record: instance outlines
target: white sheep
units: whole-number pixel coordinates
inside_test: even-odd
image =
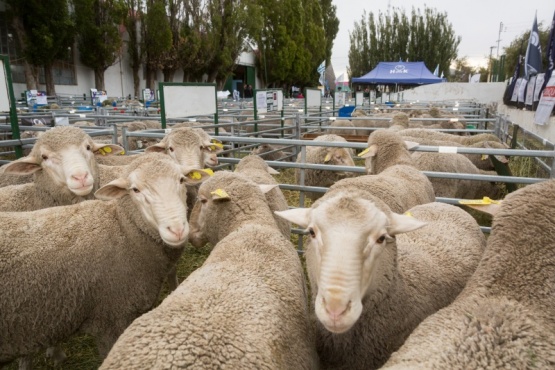
[[[555,367],[555,239],[553,235],[555,228],[553,216],[555,212],[555,181],[551,180],[527,186],[508,195],[493,218],[492,232],[480,264],[462,292],[452,304],[426,319],[413,332],[401,348],[391,356],[384,369],[547,369]]]
[[[306,259],[317,322],[317,347],[323,369],[377,369],[386,361],[391,353],[398,349],[416,326],[429,315],[453,301],[477,266],[485,246],[485,239],[476,221],[464,211],[454,206],[441,203],[431,203],[413,207],[405,216],[395,213],[381,200],[362,189],[347,187],[342,190],[337,187],[336,191],[327,193],[309,208],[300,208],[275,213],[308,230],[310,242],[306,250]]]
[[[255,155],[250,155],[242,158],[235,168],[235,172],[240,174],[260,185],[278,185],[277,181],[271,175],[275,175],[280,173],[273,169],[261,158]],[[288,209],[288,203],[279,187],[276,187],[265,194],[269,206],[271,211],[282,211]],[[274,217],[279,229],[285,237],[290,238],[291,229],[291,224],[282,218],[274,214]]]
[[[281,161],[279,160],[290,162],[294,161],[293,154],[289,151],[285,150],[285,146],[279,145],[269,144],[263,143],[258,146],[251,151],[251,154],[257,155],[264,159],[268,161]]]
[[[199,196],[191,222],[191,242],[195,222],[215,246],[207,260],[155,309],[135,320],[120,337],[101,366],[101,370],[118,369],[196,368],[201,369],[315,369],[318,364],[309,317],[302,267],[292,244],[278,230],[260,186],[238,174],[220,170],[200,187]]]
[[[2,187],[0,191],[0,211],[30,211],[54,206],[71,204],[93,198],[93,191],[99,188],[99,172],[95,157],[100,152],[110,155],[117,153],[124,149],[114,144],[101,145],[95,142],[84,132],[79,128],[67,126],[60,126],[47,131],[38,139],[29,155],[3,166],[4,174],[25,175],[34,174],[34,179],[32,183]]]
[[[104,357],[120,334],[136,317],[152,308],[158,297],[161,285],[167,273],[177,262],[186,243],[189,229],[186,217],[185,184],[202,181],[189,178],[177,164],[166,156],[152,154],[128,166],[122,176],[96,191],[95,197],[111,202],[89,201],[69,206],[56,207],[32,212],[14,212],[0,213],[0,222],[3,226],[0,232],[0,294],[0,363],[6,363],[18,357],[29,355],[47,346],[54,345],[78,332],[89,333],[96,338],[100,356]]]
[[[415,165],[408,149],[417,143],[403,141],[399,135],[392,131],[382,129],[373,132],[368,139],[368,148],[359,155],[365,159],[365,166],[368,174],[373,176],[363,176],[353,179],[344,180],[336,185],[340,190],[346,186],[358,187],[366,189],[386,203],[393,212],[401,213],[416,205],[433,202],[436,196],[432,183]],[[333,185],[330,190],[334,189]]]
[[[306,163],[346,166],[355,166],[354,162],[352,158],[354,154],[352,149],[348,148],[311,146],[306,146]],[[305,185],[310,186],[329,187],[339,180],[346,178],[355,176],[355,174],[347,171],[334,171],[311,169],[305,169]],[[340,136],[332,134],[319,136],[312,141],[317,142],[348,142]],[[308,198],[315,200],[322,196],[322,193],[310,192],[305,192]],[[295,173],[296,184],[300,184],[300,169],[296,168]],[[297,163],[302,163],[302,155],[300,152],[297,157]]]
[[[432,130],[421,128],[411,128],[404,130],[398,131],[399,135],[405,136],[428,139],[450,141],[455,141],[460,143],[464,145],[471,145],[483,141],[493,141],[500,142],[500,139],[496,136],[492,134],[487,133],[483,133],[470,136],[464,136],[454,135],[446,133],[438,132]]]
[[[357,127],[356,126],[354,121],[346,120],[335,120],[328,123],[332,128],[327,129],[327,133],[331,134],[340,135],[364,135],[365,132],[360,133],[353,127]]]

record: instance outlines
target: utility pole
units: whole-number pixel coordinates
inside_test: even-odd
[[[501,33],[503,30],[503,22],[500,22],[499,33],[498,32],[497,47],[497,54],[496,58],[499,64],[499,54],[500,44],[501,38],[500,40]],[[495,77],[495,82],[498,82],[499,78],[499,67],[497,70],[497,73]]]
[[[490,49],[489,62],[489,66],[488,77],[487,82],[492,82],[491,77],[492,79],[492,52],[493,48],[496,48],[496,46],[491,46]]]

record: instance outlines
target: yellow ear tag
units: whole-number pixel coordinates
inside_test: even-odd
[[[125,151],[123,150],[118,154],[121,155],[125,155]]]
[[[493,200],[488,197],[484,197],[483,199],[473,200],[460,200],[459,203],[465,205],[483,205],[496,204],[500,204],[500,202],[495,200]]]
[[[409,211],[408,211],[403,214],[408,217],[413,217],[412,213]]]
[[[101,155],[106,155],[106,153],[103,148],[101,148],[100,147],[99,152]]]
[[[218,189],[210,193],[220,198],[229,198],[229,196],[226,192],[226,191],[222,189]]]
[[[195,180],[198,180],[202,178],[202,175],[197,171],[193,171],[188,174],[188,177]]]
[[[212,138],[211,143],[213,143],[215,147],[222,148],[223,150],[224,146],[220,141],[219,141],[215,139],[213,139]]]
[[[107,146],[105,147],[104,147],[101,149],[105,151],[103,152],[110,153],[112,152],[112,148]]]
[[[325,158],[324,161],[325,162],[329,162],[331,159],[331,155],[332,154],[328,153]]]
[[[488,159],[488,155],[487,154],[483,154],[481,157],[482,162],[483,161]]]
[[[214,172],[210,169],[203,169],[202,171],[209,175],[209,176],[213,176],[214,174]]]
[[[358,154],[358,157],[361,157],[369,152],[370,148],[366,148],[365,150]]]

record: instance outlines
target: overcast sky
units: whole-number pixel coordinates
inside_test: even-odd
[[[353,29],[354,22],[360,22],[364,9],[367,13],[372,12],[377,15],[379,11],[387,12],[388,4],[392,7],[404,9],[405,13],[409,15],[413,7],[423,9],[424,5],[435,9],[439,12],[446,12],[449,20],[453,27],[455,34],[462,37],[458,50],[458,57],[466,56],[471,65],[486,67],[491,45],[497,47],[499,38],[499,54],[503,53],[503,48],[509,45],[511,41],[527,30],[531,29],[536,11],[539,25],[542,21],[544,28],[550,25],[555,9],[555,0],[432,0],[420,1],[384,0],[380,1],[364,0],[332,0],[337,7],[337,16],[340,21],[339,30],[333,46],[331,62],[337,77],[344,72],[348,64],[349,34]],[[493,56],[497,57],[497,48],[491,50]],[[500,24],[503,23],[503,29],[499,37]],[[542,44],[542,54],[547,46]]]

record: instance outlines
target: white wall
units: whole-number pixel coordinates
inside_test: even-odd
[[[466,100],[473,100],[485,104],[489,104],[496,103],[501,100],[506,86],[504,82],[494,83],[453,83],[446,82],[420,86],[403,92],[403,98],[407,101],[413,101],[417,100],[424,101]]]
[[[512,122],[519,125],[526,130],[546,139],[555,144],[555,117],[552,116],[548,124],[542,126],[534,124],[534,116],[535,112],[527,111],[504,105],[502,99],[505,90],[506,84],[502,82],[500,83],[441,83],[421,86],[403,92],[403,99],[406,101],[413,101],[417,100],[424,101],[465,100],[473,100],[479,103],[497,106],[497,113],[506,116]]]

